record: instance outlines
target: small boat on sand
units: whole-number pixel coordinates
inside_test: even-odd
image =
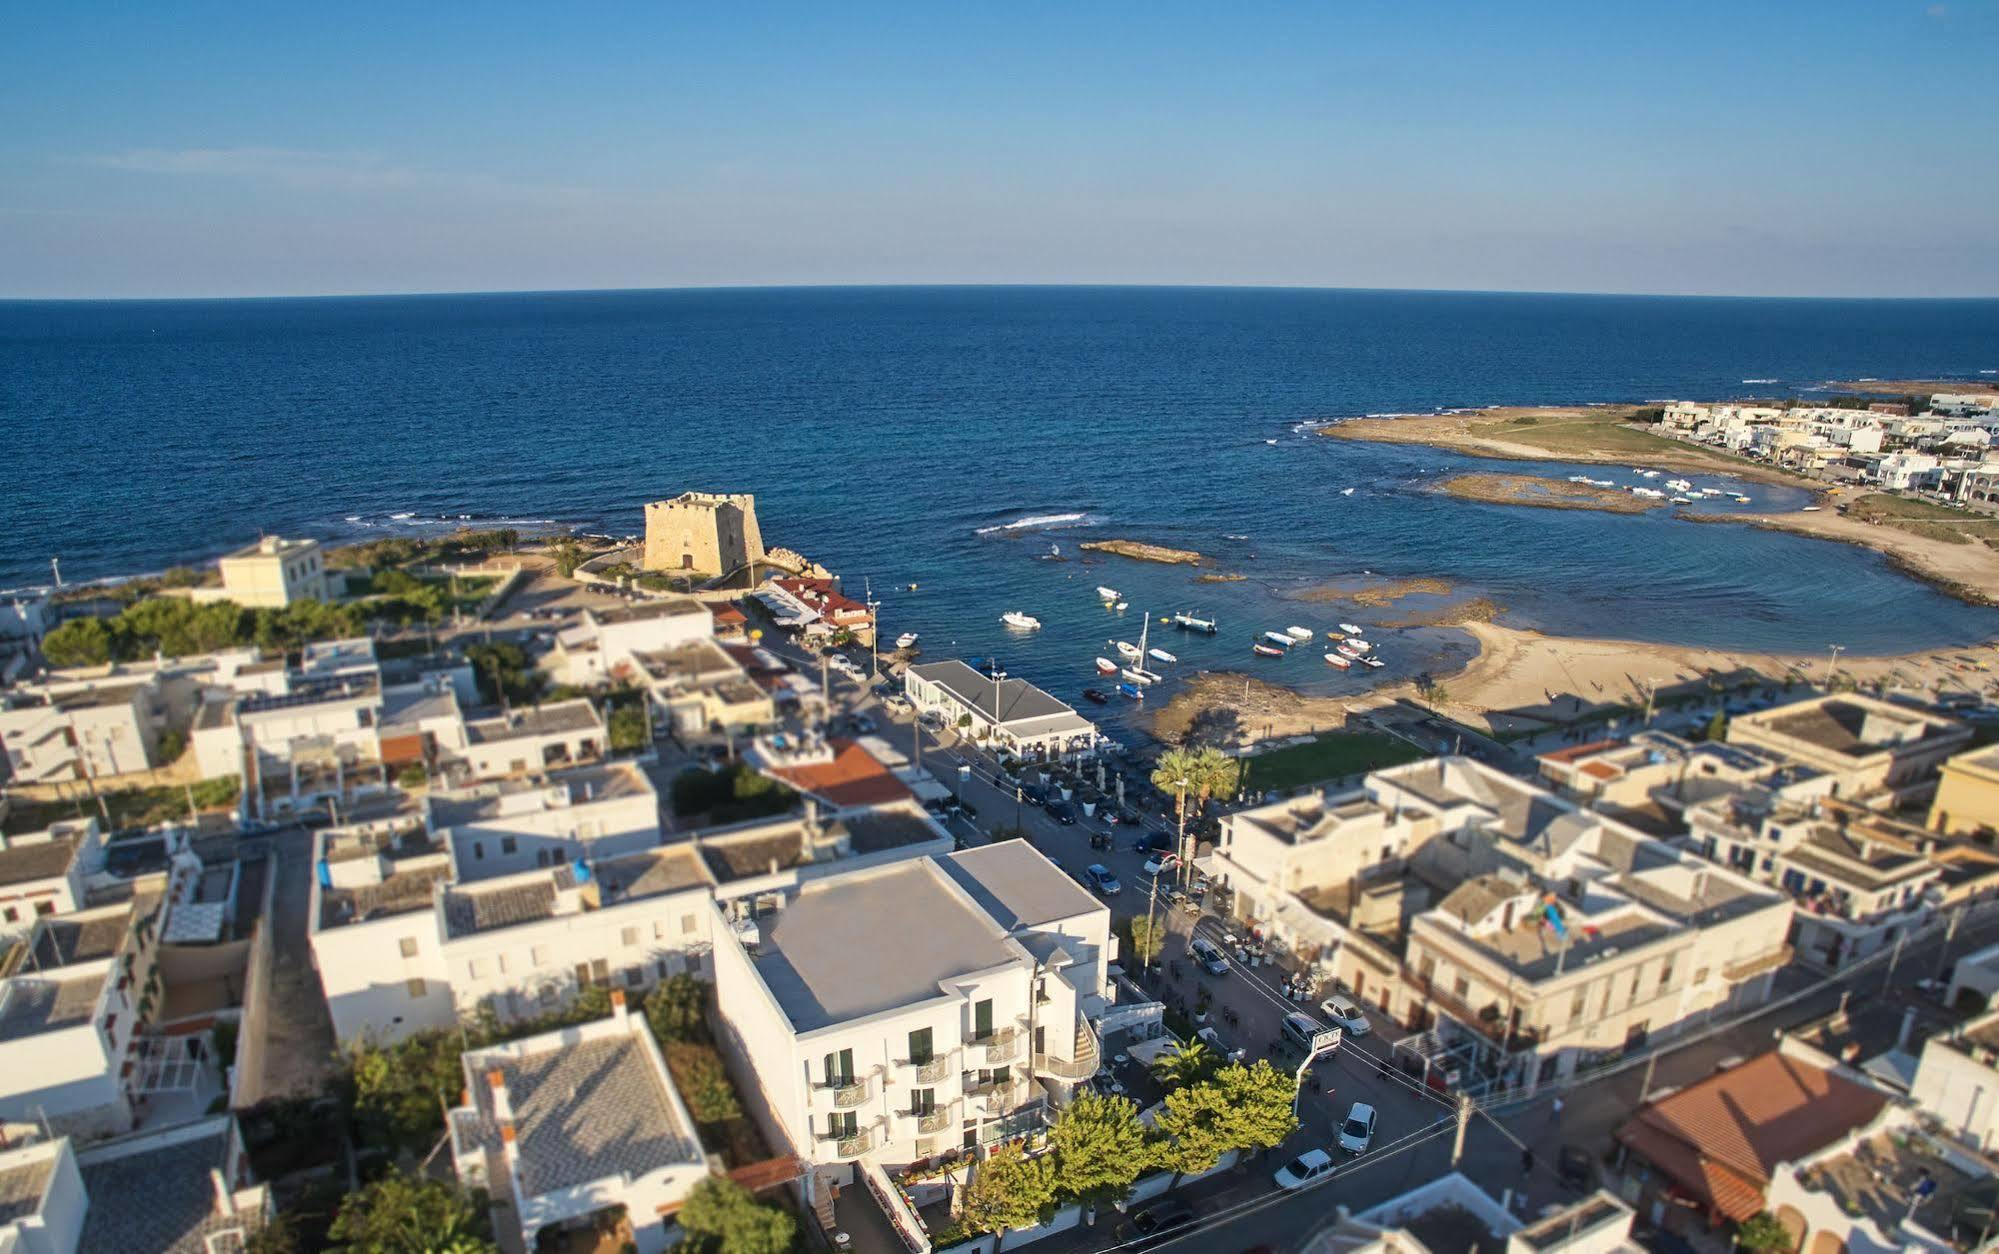
[[[1351,636],[1360,636],[1363,632],[1363,628],[1357,625],[1350,623],[1343,622],[1338,625],[1342,631]]]
[[[1148,650],[1147,656],[1157,661],[1170,664],[1178,662],[1177,656],[1165,650],[1157,648],[1152,648]]]
[[[1259,655],[1269,657],[1280,657],[1285,655],[1286,650],[1278,647],[1258,642],[1252,645],[1253,652]]]
[[[1007,611],[1001,615],[1001,621],[1008,627],[1024,630],[1035,630],[1041,628],[1041,622],[1034,616],[1018,611]]]
[[[1325,661],[1334,666],[1341,669],[1350,669],[1352,661],[1336,652],[1326,652],[1324,656]]]
[[[1099,656],[1095,658],[1095,666],[1098,673],[1108,675],[1115,674],[1119,668],[1117,663],[1105,657]]]
[[[1312,630],[1294,625],[1285,629],[1285,633],[1293,639],[1300,642],[1310,640],[1314,634]]]

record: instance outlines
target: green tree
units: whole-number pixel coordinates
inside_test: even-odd
[[[663,1044],[673,1042],[706,1042],[710,1038],[705,1014],[710,986],[691,975],[683,973],[668,978],[656,987],[646,1000],[646,1014],[655,1038]]]
[[[1177,1089],[1203,1083],[1211,1078],[1221,1066],[1221,1059],[1200,1040],[1184,1042],[1176,1048],[1158,1055],[1152,1065],[1153,1072],[1160,1083],[1170,1089]]]
[[[352,1254],[490,1254],[498,1249],[492,1240],[484,1198],[464,1193],[449,1183],[395,1173],[378,1180],[344,1198],[329,1231],[337,1249]]]
[[[1725,740],[1728,726],[1728,720],[1725,710],[1717,709],[1707,726],[1705,733],[1705,739],[1711,742],[1719,742]]]
[[[565,536],[557,539],[550,545],[550,551],[557,573],[564,578],[572,578],[587,556],[581,545],[572,537]]]
[[[402,768],[396,776],[397,784],[405,790],[411,790],[424,786],[428,781],[429,776],[424,766],[420,763],[412,762]]]
[[[640,750],[648,743],[650,730],[648,714],[642,705],[624,704],[618,706],[612,711],[608,723],[610,745],[615,750]]]
[[[169,728],[160,732],[155,749],[155,759],[162,765],[169,765],[177,761],[187,749],[187,733],[176,728]]]
[[[1202,814],[1211,797],[1232,795],[1240,782],[1240,763],[1217,749],[1204,747],[1197,749],[1173,748],[1161,755],[1150,778],[1155,787],[1174,795],[1177,821],[1184,833],[1190,795],[1194,800],[1194,814]],[[1182,858],[1180,874],[1183,884],[1191,872],[1191,849],[1176,850]]]
[[[697,1123],[709,1125],[725,1123],[742,1117],[742,1110],[724,1064],[711,1046],[695,1042],[675,1041],[666,1043],[663,1051],[676,1084]]]
[[[59,668],[101,665],[112,660],[114,653],[114,638],[112,629],[103,620],[92,617],[75,619],[60,624],[45,635],[41,647],[43,656],[50,666]]]
[[[1229,1113],[1223,1103],[1221,1090],[1211,1083],[1194,1083],[1168,1092],[1163,1107],[1155,1117],[1155,1129],[1163,1139],[1153,1145],[1156,1165],[1174,1172],[1172,1187],[1176,1187],[1183,1176],[1207,1171],[1215,1166],[1223,1154],[1234,1147],[1228,1143]]]
[[[1787,1254],[1795,1247],[1790,1235],[1773,1215],[1766,1211],[1757,1214],[1739,1225],[1736,1236],[1736,1247],[1754,1254]]]
[[[1126,1097],[1105,1095],[1084,1088],[1060,1114],[1050,1133],[1057,1189],[1064,1195],[1099,1203],[1122,1198],[1151,1160],[1148,1136],[1138,1117],[1137,1105]]]
[[[699,1254],[789,1254],[796,1237],[796,1223],[789,1213],[777,1207],[759,1203],[751,1193],[724,1177],[711,1177],[696,1184],[676,1217],[691,1249]]]
[[[1047,1157],[1030,1158],[1018,1144],[1008,1143],[995,1148],[987,1158],[976,1166],[963,1194],[961,1218],[966,1227],[975,1232],[996,1234],[995,1251],[1003,1244],[1004,1234],[1010,1230],[1032,1226],[1040,1222],[1055,1200],[1055,1167]]]
[[[1163,921],[1135,915],[1129,922],[1126,929],[1130,955],[1142,966],[1147,966],[1156,958],[1163,946],[1167,929]]]
[[[1257,1151],[1273,1149],[1297,1130],[1298,1122],[1293,1109],[1298,1089],[1295,1075],[1276,1069],[1266,1060],[1258,1059],[1252,1066],[1235,1063],[1220,1069],[1209,1083],[1219,1092],[1224,1109],[1230,1113],[1224,1123],[1224,1136],[1231,1149]]]
[[[469,644],[465,651],[467,662],[471,665],[482,698],[489,702],[498,702],[502,699],[519,702],[532,701],[539,694],[540,678],[532,669],[525,653],[520,646],[505,642]]]

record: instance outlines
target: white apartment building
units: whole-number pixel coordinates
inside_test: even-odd
[[[464,789],[429,793],[423,800],[427,829],[452,855],[455,877],[461,883],[556,866],[564,862],[589,861],[643,851],[660,843],[659,798],[643,771],[629,762],[615,762],[544,777],[483,784]]]
[[[39,918],[72,913],[82,907],[86,893],[86,877],[102,866],[102,836],[95,817],[61,821],[42,831],[8,836],[0,833],[0,936],[23,933]]]
[[[43,1126],[82,1136],[108,1136],[132,1129],[139,1077],[125,1068],[137,1032],[150,1008],[160,920],[159,897],[151,894],[122,904],[43,920],[26,944],[9,953],[0,986],[0,1134],[9,1140],[40,1134]]]
[[[1738,716],[1729,722],[1726,741],[1771,752],[1830,777],[1831,795],[1850,799],[1883,792],[1905,800],[1930,788],[1943,761],[1968,746],[1973,732],[1969,726],[1944,716],[1858,694],[1834,694]]]
[[[911,665],[905,672],[905,693],[919,712],[938,715],[946,726],[956,727],[979,744],[1001,753],[1052,760],[1092,755],[1101,739],[1095,725],[1064,703],[1024,680],[1012,678],[995,680],[958,660]]]
[[[55,684],[12,692],[0,701],[0,745],[9,777],[23,783],[91,779],[149,770],[153,767],[158,728],[154,716],[157,686],[151,676],[144,675],[85,685]]]
[[[1910,1094],[1919,1108],[1937,1120],[1948,1134],[1983,1153],[1999,1150],[1999,1013],[1988,1013],[1929,1037],[1924,1044]]]
[[[455,755],[472,779],[491,779],[528,774],[596,760],[608,750],[608,729],[596,706],[585,697],[507,711],[497,716],[465,722],[463,747]]]
[[[275,1209],[266,1186],[252,1183],[249,1162],[233,1117],[226,1114],[163,1130],[99,1142],[80,1148],[67,1136],[16,1145],[0,1152],[0,1249],[10,1254],[95,1254],[99,1251],[156,1251],[162,1254],[217,1254],[238,1250],[267,1223]]]
[[[1778,789],[1751,787],[1688,808],[1689,841],[1702,856],[1781,889],[1796,903],[1793,942],[1800,960],[1834,971],[1895,944],[1940,905],[1943,868],[1927,855],[1933,834],[1826,795],[1829,781],[1819,776]]]
[[[588,1233],[605,1213],[621,1209],[639,1254],[661,1254],[672,1245],[673,1214],[711,1170],[690,1114],[642,1017],[629,1014],[623,992],[612,992],[612,1017],[464,1054],[466,1103],[451,1111],[448,1124],[454,1162],[461,1184],[506,1201],[519,1226],[520,1249],[537,1249],[544,1229]]]
[[[623,668],[630,668],[634,654],[670,651],[696,642],[713,640],[714,619],[706,606],[693,598],[674,597],[605,608],[585,608],[579,623],[559,633],[552,649],[542,663],[556,681],[584,688],[611,682]]]
[[[1482,1074],[1493,1083],[1531,1086],[1570,1073],[1595,1057],[1689,1025],[1719,1007],[1751,1001],[1790,955],[1785,942],[1791,907],[1783,896],[1601,815],[1470,759],[1446,757],[1376,772],[1352,793],[1294,798],[1230,814],[1205,868],[1232,891],[1235,916],[1288,942],[1312,958],[1317,978],[1335,981],[1414,1031],[1437,1029],[1418,1044],[1438,1066]]]
[[[1041,1124],[1048,1099],[1095,1074],[1100,1048],[1091,1020],[1109,1010],[1113,992],[1107,969],[1116,957],[1108,909],[1024,841],[1006,841],[954,854],[905,860],[807,881],[784,893],[732,904],[730,922],[716,924],[715,971],[726,1043],[754,1072],[759,1117],[779,1132],[806,1164],[808,1200],[854,1182],[857,1163],[891,1166],[1021,1134]]]
[[[195,601],[230,601],[249,608],[276,608],[302,600],[329,600],[328,576],[321,547],[317,541],[267,537],[222,557],[218,564],[224,585],[220,589],[198,588],[191,593]]]
[[[1665,732],[1646,730],[1624,739],[1593,742],[1542,753],[1536,761],[1541,777],[1569,800],[1611,814],[1652,811],[1664,816],[1677,816],[1687,805],[1781,773],[1787,765],[1784,758],[1746,746],[1709,741],[1693,743]]]

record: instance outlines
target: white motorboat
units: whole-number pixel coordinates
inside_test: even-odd
[[[1691,482],[1684,479],[1674,479],[1666,481],[1665,486],[1668,488],[1678,492],[1686,492],[1692,488]]]
[[[1379,668],[1385,666],[1385,662],[1380,658],[1372,656],[1369,656],[1358,659],[1365,665],[1374,668]]]
[[[1350,648],[1359,653],[1367,653],[1372,649],[1371,643],[1358,637],[1348,637],[1344,642],[1344,647]]]
[[[1342,490],[1340,494],[1343,496],[1352,496],[1355,490],[1356,489],[1350,487]]]
[[[1353,660],[1358,660],[1362,658],[1364,652],[1353,647],[1352,643],[1341,643],[1337,648],[1337,652]]]
[[[1147,656],[1162,663],[1172,664],[1178,661],[1177,656],[1165,650],[1157,648],[1152,648],[1148,650]]]
[[[1293,639],[1285,633],[1276,631],[1268,631],[1263,634],[1263,639],[1275,645],[1287,648],[1294,643]]]
[[[1301,642],[1309,640],[1315,635],[1312,630],[1294,625],[1285,629],[1286,634],[1295,640]]]
[[[1001,621],[1008,627],[1025,630],[1032,630],[1039,629],[1041,625],[1040,620],[1031,615],[1018,611],[1007,611],[1001,615]]]
[[[919,639],[919,634],[914,632],[904,632],[896,638],[895,644],[898,649],[906,649],[916,645]]]
[[[1689,504],[1693,503],[1690,498],[1682,495],[1677,495],[1669,499],[1673,504]]]
[[[1121,598],[1121,594],[1115,589],[1104,586],[1097,586],[1096,591],[1100,599],[1108,604],[1118,602]]]
[[[1356,636],[1362,634],[1363,628],[1357,625],[1350,623],[1343,622],[1338,625],[1342,631],[1349,635]]]
[[[1172,621],[1179,628],[1211,635],[1216,634],[1218,628],[1214,620],[1201,618],[1183,612],[1174,614]]]
[[[1143,686],[1159,681],[1162,677],[1155,673],[1136,667],[1126,667],[1121,670],[1121,675],[1130,682]]]
[[[1341,669],[1350,669],[1352,661],[1336,652],[1329,652],[1324,654],[1325,661],[1334,666]]]
[[[1128,608],[1128,602],[1119,599],[1112,607],[1117,611],[1121,612]]]
[[[1109,642],[1120,656],[1128,660],[1137,661],[1143,656],[1138,646],[1122,641],[1114,641]]]
[[[1119,667],[1117,663],[1105,657],[1099,656],[1094,659],[1097,672],[1107,675],[1118,673]]]

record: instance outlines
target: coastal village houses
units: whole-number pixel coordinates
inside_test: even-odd
[[[904,672],[905,693],[916,709],[1003,755],[1045,760],[1066,760],[1093,754],[1101,740],[1095,725],[1067,705],[1025,680],[985,676],[959,660],[913,664]]]

